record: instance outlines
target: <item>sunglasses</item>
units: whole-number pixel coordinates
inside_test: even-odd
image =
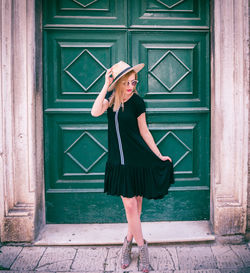
[[[130,82],[132,86],[136,86],[139,81],[137,80],[132,80],[130,81],[126,81],[128,82],[122,81],[123,86],[124,85],[129,86]]]

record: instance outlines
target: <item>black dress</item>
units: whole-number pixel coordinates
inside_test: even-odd
[[[116,195],[130,198],[139,195],[149,199],[162,199],[166,195],[171,184],[174,184],[173,165],[169,160],[163,161],[151,150],[142,137],[140,133],[137,121],[137,117],[146,111],[144,100],[136,93],[134,93],[124,104],[124,112],[121,105],[117,112],[113,112],[113,105],[107,109],[108,123],[108,159],[105,168],[104,191],[109,195]],[[112,91],[106,93],[105,99],[109,99],[112,94]]]

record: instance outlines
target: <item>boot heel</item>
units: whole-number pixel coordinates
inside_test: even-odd
[[[144,238],[144,245],[142,246],[138,246],[139,250],[139,259],[140,265],[139,267],[141,271],[146,273],[150,271],[150,267],[149,258],[148,247],[147,242]]]
[[[124,269],[128,267],[130,265],[131,261],[131,254],[132,244],[133,238],[131,241],[127,241],[127,236],[125,236],[124,241],[122,248],[121,263],[121,268]]]

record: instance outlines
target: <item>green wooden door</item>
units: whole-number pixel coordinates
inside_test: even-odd
[[[139,0],[135,1],[101,0],[43,0],[44,92],[44,118],[45,184],[46,215],[47,223],[97,223],[126,222],[125,211],[120,197],[107,196],[103,191],[104,170],[108,155],[107,122],[106,113],[97,119],[91,116],[90,111],[94,101],[103,86],[105,70],[122,59],[132,65],[144,62],[146,67],[138,74],[140,83],[138,89],[147,106],[147,124],[162,154],[171,156],[174,162],[176,184],[171,187],[168,195],[162,200],[143,200],[142,221],[193,220],[202,220],[209,219],[210,188],[209,184],[210,118],[210,111],[209,1],[199,0]]]

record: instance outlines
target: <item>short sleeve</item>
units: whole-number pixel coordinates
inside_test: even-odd
[[[105,99],[110,100],[110,98],[113,92],[112,91],[108,91],[105,97]]]
[[[139,117],[142,113],[146,112],[146,108],[144,100],[139,96],[138,96],[136,104],[136,117]]]

